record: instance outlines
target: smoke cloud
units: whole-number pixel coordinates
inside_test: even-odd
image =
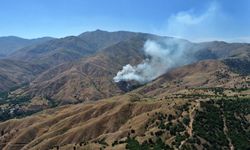
[[[115,82],[126,81],[136,81],[142,84],[146,83],[153,80],[158,77],[167,72],[169,69],[184,65],[193,62],[194,59],[190,56],[190,51],[186,50],[189,49],[189,42],[182,40],[170,38],[169,38],[163,41],[157,41],[149,40],[145,42],[144,47],[143,49],[146,56],[146,59],[141,63],[135,66],[133,66],[129,64],[125,65],[122,70],[120,70],[114,78],[113,78]]]

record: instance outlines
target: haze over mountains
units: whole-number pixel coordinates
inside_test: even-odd
[[[157,145],[157,137],[161,137],[162,141],[170,148],[181,148],[185,145],[201,149],[205,147],[215,148],[229,148],[231,143],[235,148],[240,145],[230,132],[237,132],[228,123],[234,119],[223,114],[228,112],[227,102],[222,98],[248,98],[249,94],[250,80],[250,43],[228,43],[220,41],[193,43],[187,40],[144,33],[122,31],[112,32],[98,30],[83,33],[78,36],[71,36],[57,39],[45,38],[34,40],[27,40],[10,37],[5,43],[14,47],[1,46],[4,58],[0,59],[0,84],[2,121],[17,117],[21,117],[38,112],[30,117],[0,123],[0,128],[3,132],[4,137],[0,137],[1,149],[43,149],[52,148],[59,145],[66,149],[76,143],[83,143],[92,148],[109,147],[116,146],[122,150],[129,141],[123,139],[129,137],[128,132],[138,147],[144,142],[149,143],[151,137],[151,146]],[[227,138],[223,144],[217,143],[215,147],[212,140],[204,135],[204,131],[198,128],[201,122],[194,114],[202,115],[207,113],[206,109],[215,109],[215,112],[221,114],[216,129],[220,135],[210,133],[219,140]],[[234,112],[242,119],[236,118],[247,126],[236,123],[242,131],[243,148],[250,148],[246,144],[249,140],[249,109],[242,105],[245,101],[240,99],[239,107],[244,107],[245,112]],[[153,53],[145,53],[145,46],[148,40],[158,44],[148,47]],[[114,79],[123,68],[123,75],[129,74],[116,83]],[[169,132],[166,126],[171,122],[170,129],[185,126],[181,129]],[[131,76],[131,74],[149,79],[142,82]],[[186,124],[181,123],[186,116],[190,122]],[[123,66],[130,65],[132,70],[127,71]],[[11,143],[24,143],[14,148]],[[196,140],[192,146],[192,138],[200,140],[200,145]],[[153,55],[156,49],[160,50],[159,54]],[[208,126],[212,128],[209,118],[204,118],[209,122]],[[170,113],[173,118],[168,120]],[[173,41],[171,45],[165,42]],[[224,100],[214,102],[220,98]],[[223,121],[226,117],[229,122]],[[227,127],[229,131],[223,131]],[[144,65],[141,69],[139,64]],[[209,98],[213,99],[210,104]],[[125,118],[119,120],[120,116]],[[165,66],[174,63],[169,67]],[[53,107],[57,108],[45,110]],[[41,120],[38,124],[36,120]],[[179,136],[183,136],[180,141]]]
[[[49,37],[45,37],[34,39],[25,39],[18,37],[12,36],[8,36],[6,37],[0,37],[0,57],[5,57],[19,49],[29,46],[42,43],[54,39],[54,38]]]

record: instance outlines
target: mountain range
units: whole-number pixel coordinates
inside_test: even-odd
[[[51,37],[45,37],[34,39],[26,39],[14,36],[7,36],[5,37],[0,37],[0,57],[5,57],[14,52],[22,48],[29,46],[43,43],[55,39]]]
[[[90,32],[86,32],[79,35],[60,38],[43,38],[35,40],[27,40],[11,37],[5,41],[0,39],[0,51],[4,57],[0,59],[0,104],[1,116],[0,129],[1,133],[0,140],[0,148],[5,149],[97,149],[237,149],[249,149],[250,135],[250,66],[250,43],[229,43],[218,41],[195,43],[182,39],[143,33],[122,31],[112,32],[98,30]],[[171,68],[163,74],[147,83],[139,84],[135,81],[125,81],[117,83],[113,79],[124,66],[128,64],[135,66],[150,58],[144,51],[146,41],[164,41],[173,39],[186,44],[184,48],[193,59],[190,63]],[[5,44],[14,47],[1,46]],[[9,44],[13,40],[15,44]]]

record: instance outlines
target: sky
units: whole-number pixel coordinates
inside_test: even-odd
[[[0,36],[8,36],[12,35],[27,38],[34,38],[46,36],[59,37],[63,37],[71,35],[78,35],[86,31],[92,31],[98,29],[112,31],[124,30],[157,34],[167,36],[171,36],[183,38],[193,41],[197,41],[222,40],[230,42],[250,42],[250,0],[0,0]]]

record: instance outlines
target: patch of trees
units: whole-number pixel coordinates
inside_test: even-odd
[[[230,67],[231,71],[232,71],[239,74],[244,75],[249,75],[250,73],[250,60],[248,59],[228,59],[224,60],[224,63]]]
[[[213,102],[214,101],[210,101],[208,102],[201,102],[202,111],[198,111],[196,114],[193,126],[194,131],[195,135],[199,136],[203,138],[210,143],[213,149],[221,149],[217,146],[224,147],[228,147],[228,143],[229,144],[223,131],[223,126],[224,128],[222,115],[220,109],[221,108],[216,107]]]
[[[237,149],[250,149],[250,143],[249,145],[250,137],[250,123],[246,120],[244,116],[250,114],[250,99],[244,98],[239,98],[235,100],[229,99],[225,99],[221,100],[220,105],[223,109],[225,116],[226,120],[226,124],[228,128],[229,137],[231,138],[232,142],[232,143],[236,148]]]
[[[236,149],[250,149],[250,143],[249,145],[250,137],[250,123],[246,120],[245,116],[250,114],[250,99],[246,98],[242,98],[230,99],[226,97],[218,100],[213,100],[205,102],[201,102],[201,106],[202,110],[197,112],[195,118],[193,128],[194,126],[194,130],[195,136],[201,137],[211,144],[205,144],[206,148],[213,149],[220,149],[224,148],[228,149],[229,142],[226,137],[227,135],[231,139],[232,143]],[[228,130],[226,136],[223,130],[224,127],[223,118],[224,116],[226,121],[226,126]]]

